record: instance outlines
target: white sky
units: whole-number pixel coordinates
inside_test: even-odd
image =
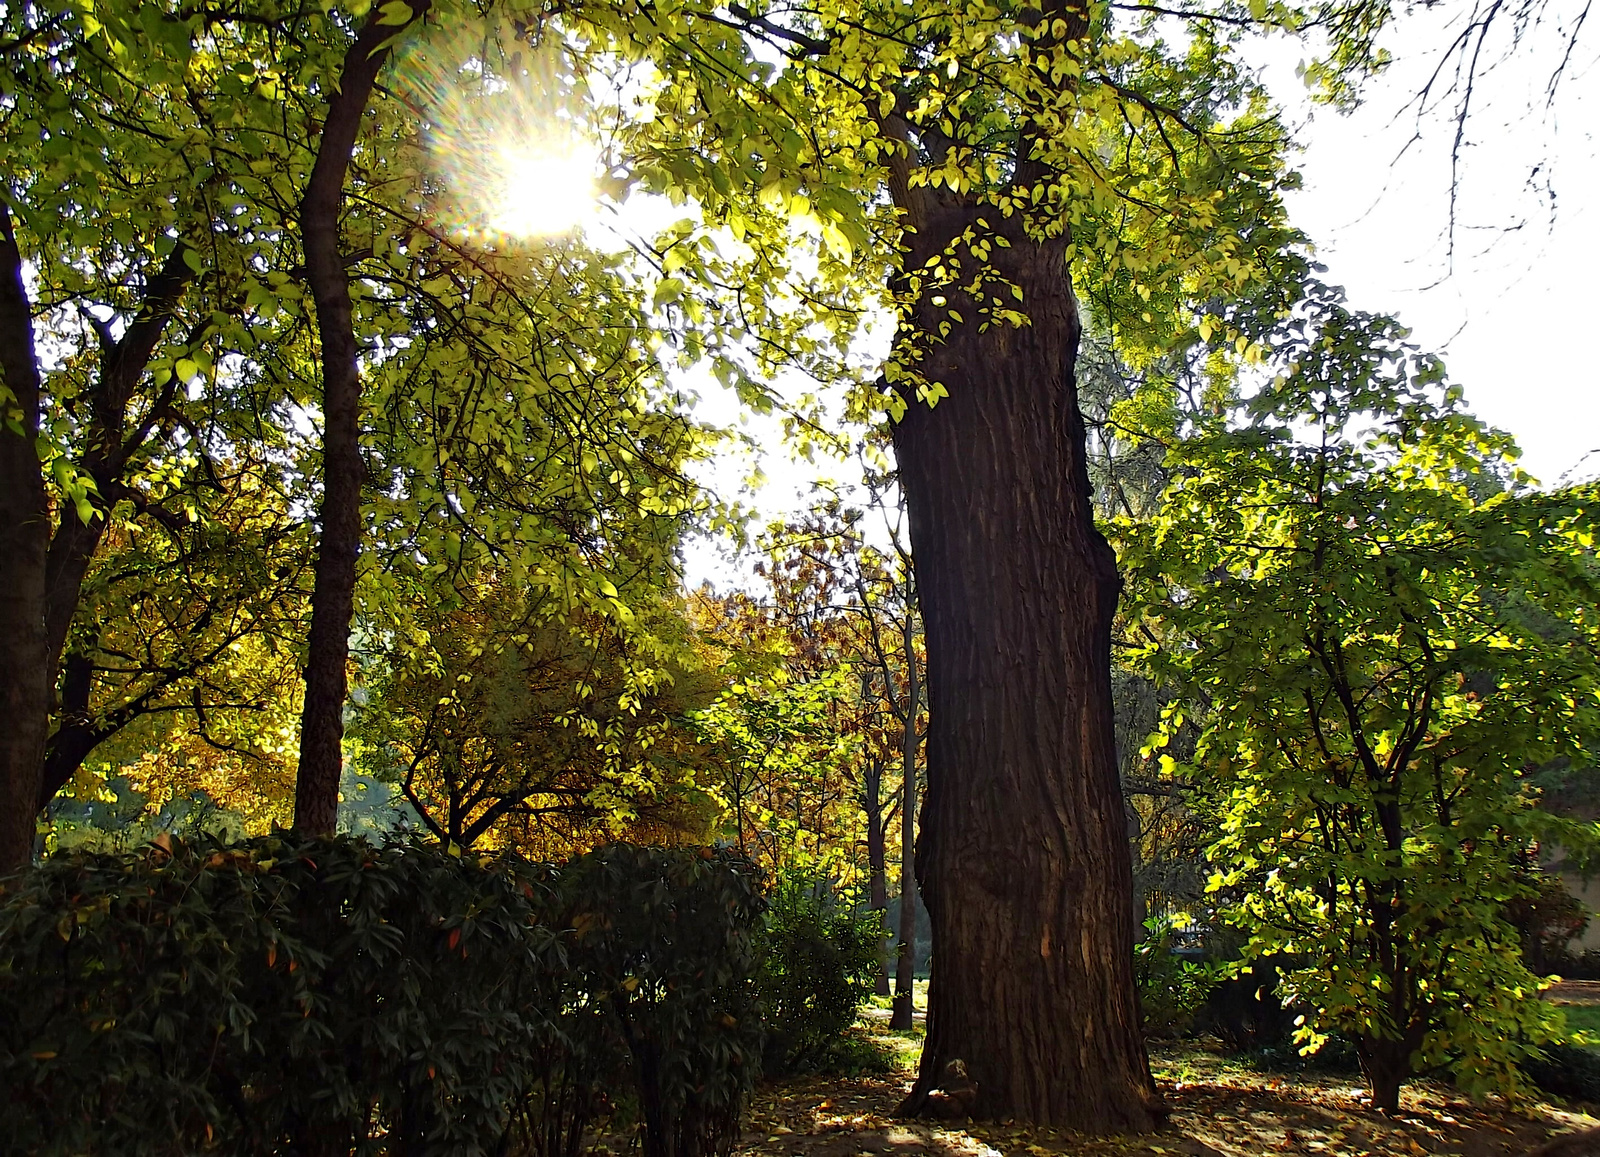
[[[1462,154],[1453,255],[1448,234],[1453,100],[1447,97],[1419,114],[1415,100],[1466,14],[1458,5],[1404,15],[1386,39],[1396,62],[1366,88],[1364,105],[1352,114],[1312,108],[1294,71],[1304,50],[1286,42],[1254,45],[1249,51],[1305,149],[1298,159],[1305,186],[1288,200],[1292,220],[1314,240],[1329,282],[1346,286],[1353,308],[1398,315],[1421,348],[1440,353],[1477,416],[1513,434],[1524,449],[1523,467],[1546,484],[1600,474],[1600,431],[1600,356],[1590,344],[1600,329],[1600,211],[1592,203],[1600,182],[1595,133],[1600,129],[1600,33],[1590,34],[1574,54],[1553,102],[1546,108],[1545,87],[1564,40],[1551,23],[1532,29],[1518,52],[1507,53],[1507,36],[1489,43]],[[774,517],[802,508],[810,476],[848,474],[848,466],[809,468],[789,463],[774,426],[751,419],[765,449],[762,466],[771,481],[755,503]],[[706,543],[691,543],[686,556],[688,582],[742,583],[749,572]],[[729,456],[704,473],[706,482],[729,495],[745,465]],[[715,386],[705,390],[718,422],[736,421],[736,409],[714,401]]]
[[[1507,56],[1508,36],[1490,42],[1483,59],[1496,65],[1479,82],[1462,157],[1453,262],[1448,234],[1452,102],[1418,114],[1414,101],[1466,14],[1464,4],[1407,14],[1386,39],[1396,60],[1368,89],[1365,104],[1351,116],[1320,108],[1313,116],[1292,71],[1301,52],[1263,51],[1264,77],[1306,147],[1299,164],[1306,187],[1289,198],[1290,218],[1316,242],[1330,282],[1346,286],[1353,307],[1399,315],[1420,347],[1440,353],[1477,416],[1514,434],[1524,450],[1523,467],[1546,484],[1600,473],[1600,456],[1580,466],[1583,456],[1600,448],[1600,373],[1592,346],[1600,297],[1594,286],[1600,263],[1600,213],[1592,202],[1600,180],[1595,131],[1600,130],[1600,35],[1590,34],[1581,42],[1548,109],[1544,90],[1564,40],[1552,24],[1531,30],[1521,49]],[[1427,45],[1432,53],[1406,52]]]

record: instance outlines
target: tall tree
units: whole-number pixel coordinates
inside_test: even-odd
[[[1215,264],[1253,214],[1268,227],[1276,219],[1277,129],[1248,113],[1228,125],[1218,85],[1249,102],[1218,45],[1201,36],[1188,59],[1168,59],[1157,42],[1116,39],[1108,12],[1062,2],[994,19],[959,10],[917,13],[914,23],[871,8],[861,18],[899,44],[914,44],[918,67],[884,88],[879,106],[868,110],[890,147],[887,185],[906,232],[895,287],[903,306],[900,352],[888,367],[895,451],[908,505],[928,654],[931,725],[918,873],[933,923],[935,950],[927,1048],[906,1110],[917,1113],[957,1059],[978,1085],[973,1112],[1104,1130],[1150,1128],[1160,1112],[1147,1066],[1131,974],[1130,866],[1114,750],[1109,648],[1118,584],[1112,552],[1095,529],[1073,370],[1081,323],[1069,268],[1079,259],[1123,309],[1182,280],[1221,287],[1233,275]],[[842,34],[813,47],[823,74],[841,71]],[[1161,314],[1137,303],[1131,319]]]
[[[914,865],[923,745],[928,732],[924,645],[919,614],[913,559],[903,531],[903,503],[890,510],[885,488],[890,479],[881,476],[869,479],[870,505],[884,518],[889,550],[886,558],[855,535],[846,540],[856,556],[852,570],[859,635],[868,646],[861,660],[870,672],[872,689],[898,727],[900,850],[895,986],[889,1027],[906,1032],[914,1028],[914,996],[918,894]],[[895,485],[893,499],[899,499],[902,491]]]
[[[0,586],[29,600],[43,581],[43,651],[33,651],[31,627],[13,636],[34,659],[5,665],[1,680],[44,690],[18,698],[7,737],[29,751],[49,723],[90,573],[109,531],[142,522],[193,521],[195,488],[213,481],[204,467],[216,454],[255,462],[257,447],[270,442],[280,468],[288,458],[281,426],[266,418],[282,394],[258,395],[259,377],[248,359],[245,319],[257,315],[279,235],[270,189],[272,127],[281,112],[279,77],[261,75],[281,47],[282,22],[228,13],[157,11],[130,5],[61,12],[13,4],[0,13],[7,62],[4,140],[8,161],[3,195],[8,287],[7,390],[16,395],[13,432],[32,424],[34,453],[7,460],[20,475],[6,494],[26,504],[44,488],[47,554],[42,560],[24,543],[0,556]],[[40,781],[35,768],[30,796],[20,775],[8,781],[3,809],[10,833],[29,828]],[[2,531],[32,540],[40,521],[7,511]],[[75,711],[81,678],[60,691]],[[17,844],[9,844],[0,861],[16,867]],[[229,56],[238,67],[214,69],[220,56]]]
[[[1131,977],[1130,870],[1114,750],[1110,676],[1110,629],[1119,587],[1114,557],[1094,526],[1072,367],[1081,325],[1066,273],[1067,239],[1031,240],[1018,222],[996,232],[1011,243],[994,256],[996,270],[1021,289],[1030,324],[1012,332],[959,325],[930,352],[923,371],[950,391],[936,409],[913,405],[895,429],[895,451],[907,496],[928,650],[930,689],[929,786],[917,869],[934,929],[936,960],[922,1070],[907,1107],[914,1112],[959,1059],[979,1086],[975,1112],[1106,1129],[1150,1127],[1156,1110]],[[962,198],[909,197],[910,267],[938,259],[983,211]],[[912,314],[920,331],[937,334],[947,311],[928,302]]]
[[[892,477],[864,462],[867,485],[865,509],[846,509],[837,496],[800,520],[772,531],[767,544],[771,559],[757,568],[772,585],[777,612],[812,663],[849,665],[857,671],[860,696],[852,705],[856,717],[844,725],[863,738],[858,791],[866,824],[874,903],[887,912],[887,825],[899,818],[898,938],[895,947],[895,984],[891,1028],[912,1029],[917,894],[913,860],[921,779],[921,754],[927,730],[923,648],[911,556],[904,532],[904,510]],[[884,772],[897,762],[900,782],[891,802],[883,794],[895,784]]]
[[[1072,371],[1080,327],[1072,270],[1110,307],[1108,326],[1122,343],[1161,350],[1194,324],[1189,302],[1234,295],[1263,275],[1282,247],[1283,133],[1217,33],[1231,22],[1197,20],[1184,50],[1171,51],[1150,19],[1122,19],[1109,6],[1048,3],[1016,9],[856,3],[731,9],[728,22],[783,56],[782,69],[732,65],[718,93],[674,73],[670,149],[659,141],[642,165],[663,191],[699,198],[703,226],[685,225],[666,262],[665,295],[684,304],[683,327],[743,391],[728,340],[708,332],[750,333],[758,365],[797,364],[822,374],[823,336],[844,342],[860,334],[872,295],[849,290],[874,276],[899,310],[900,340],[876,388],[864,373],[854,414],[889,408],[917,562],[930,682],[929,784],[918,863],[936,937],[928,1045],[907,1111],[920,1111],[952,1062],[962,1061],[978,1085],[974,1111],[1102,1131],[1152,1126],[1158,1115],[1132,989],[1128,850],[1114,758],[1108,648],[1117,584],[1112,556],[1094,527]],[[812,278],[776,263],[799,248],[815,261]],[[724,224],[759,257],[716,244],[711,234]],[[742,128],[737,149],[720,132],[730,121]]]
[[[318,548],[306,666],[306,683],[295,807],[295,829],[305,834],[333,835],[336,825],[351,622],[353,618],[358,556],[362,539],[361,506],[365,470],[360,447],[361,373],[350,295],[350,280],[340,224],[347,173],[377,77],[387,62],[393,40],[414,22],[425,18],[432,0],[417,0],[412,4],[390,4],[371,10],[349,47],[338,75],[330,78],[328,109],[300,213],[308,282],[314,299],[321,348],[323,477]]]

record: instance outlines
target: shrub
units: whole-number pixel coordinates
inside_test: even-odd
[[[1589,915],[1583,903],[1571,894],[1560,877],[1525,865],[1517,874],[1526,891],[1505,904],[1505,919],[1519,935],[1525,964],[1534,974],[1566,973],[1573,956],[1569,949],[1570,943],[1582,934],[1589,922]]]
[[[1218,966],[1219,979],[1207,997],[1197,1019],[1199,1024],[1216,1035],[1231,1052],[1267,1057],[1292,1056],[1299,1052],[1292,1039],[1299,1019],[1306,1012],[1303,1007],[1285,1005],[1280,985],[1283,972],[1299,965],[1292,957],[1272,956]]]
[[[1542,1091],[1564,1097],[1600,1104],[1600,1056],[1587,1048],[1564,1044],[1547,1045],[1538,1055],[1523,1061],[1522,1068],[1525,1075]]]
[[[765,904],[759,891],[759,870],[736,853],[707,849],[686,853],[614,844],[590,853],[563,870],[558,925],[574,930],[568,959],[580,981],[569,1018],[583,1030],[574,1035],[603,1051],[594,1071],[600,1077],[619,1044],[630,1061],[638,1111],[644,1126],[644,1157],[690,1157],[727,1150],[736,1136],[744,1098],[760,1073],[762,1030],[754,980],[758,931]]]
[[[455,857],[419,843],[299,839],[280,835],[231,846],[172,843],[143,855],[63,855],[8,883],[0,901],[0,1099],[16,1150],[39,1154],[486,1153],[512,1142],[546,1157],[571,1157],[590,1124],[622,1090],[635,1089],[651,1157],[692,1157],[726,1147],[754,1065],[738,1058],[754,1049],[749,940],[762,906],[751,866],[731,855],[606,848],[564,868]],[[633,941],[671,923],[682,930],[675,939]]]
[[[1592,948],[1573,953],[1570,947],[1548,962],[1552,971],[1569,980],[1575,979],[1592,980],[1600,979],[1600,951]]]
[[[797,874],[781,876],[773,890],[762,936],[761,957],[757,974],[766,1030],[765,1067],[769,1075],[826,1068],[873,986],[883,933],[879,913],[859,914],[825,882]]]
[[[1139,992],[1144,1031],[1152,1038],[1179,1036],[1190,1027],[1196,1014],[1220,979],[1219,967],[1179,951],[1178,939],[1183,926],[1179,921],[1166,917],[1153,917],[1145,921],[1146,938],[1135,946],[1134,971]]]

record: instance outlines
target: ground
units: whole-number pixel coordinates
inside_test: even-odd
[[[1476,1105],[1445,1085],[1421,1081],[1406,1089],[1397,1119],[1376,1113],[1352,1075],[1275,1075],[1241,1066],[1204,1041],[1152,1045],[1152,1066],[1162,1095],[1172,1112],[1168,1127],[1158,1134],[1096,1140],[1058,1131],[985,1124],[961,1126],[893,1120],[892,1114],[910,1082],[919,1043],[916,1034],[889,1034],[883,1027],[884,1012],[870,1007],[858,1031],[893,1050],[901,1068],[882,1076],[807,1078],[763,1086],[751,1110],[739,1157],[1140,1157],[1181,1154],[1190,1157],[1263,1157],[1282,1153],[1333,1157],[1413,1157],[1423,1154],[1493,1157],[1522,1154],[1555,1133],[1600,1125],[1582,1106],[1538,1102],[1509,1107],[1497,1101]],[[1600,984],[1592,990],[1563,989],[1554,994],[1561,1003],[1600,1006]]]
[[[1557,983],[1544,993],[1545,999],[1565,1009],[1569,1028],[1580,1031],[1600,1041],[1600,981],[1586,980],[1571,980]]]

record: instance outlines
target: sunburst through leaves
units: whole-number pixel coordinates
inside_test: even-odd
[[[601,169],[600,150],[587,126],[582,86],[563,65],[559,48],[507,44],[481,35],[465,38],[440,35],[422,39],[397,59],[396,81],[403,95],[424,112],[427,165],[436,180],[435,220],[447,230],[490,244],[562,235],[582,226],[596,211],[596,181]]]

